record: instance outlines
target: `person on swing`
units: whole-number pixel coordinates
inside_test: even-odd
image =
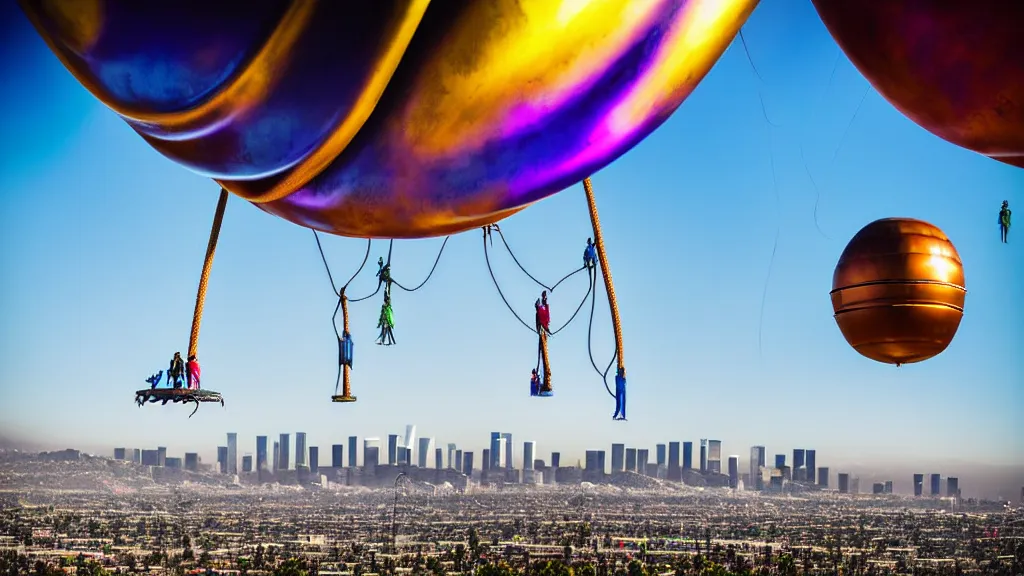
[[[616,409],[612,419],[626,421],[626,380],[624,368],[619,368],[615,377],[616,403]]]
[[[196,355],[190,355],[186,366],[187,370],[186,377],[187,375],[187,383],[188,389],[195,390],[200,390],[200,368]]]
[[[584,267],[590,270],[595,270],[597,258],[596,246],[593,242],[591,238],[587,238],[587,245],[585,249],[583,257],[584,263]]]
[[[180,389],[185,378],[185,364],[179,352],[175,352],[171,361],[167,372],[168,384],[175,389]]]
[[[536,368],[532,370],[532,374],[530,382],[530,396],[538,396],[540,392],[541,384],[541,380]]]

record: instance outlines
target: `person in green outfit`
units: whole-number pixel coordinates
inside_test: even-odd
[[[1001,239],[1004,244],[1008,242],[1007,236],[1011,223],[1011,211],[1008,206],[1008,201],[1004,200],[999,214],[999,221],[1001,232]]]
[[[390,296],[386,293],[379,318],[378,327],[381,331],[377,343],[384,345],[394,345],[396,342],[393,333],[394,323],[393,314],[393,310],[391,305]]]

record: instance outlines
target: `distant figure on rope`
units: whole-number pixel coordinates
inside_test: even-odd
[[[624,368],[618,368],[615,380],[616,386],[616,410],[613,416],[613,420],[626,420],[626,380]]]
[[[167,372],[168,386],[177,389],[181,388],[184,380],[185,380],[185,364],[179,352],[175,352]]]
[[[530,396],[538,396],[540,392],[541,384],[541,380],[537,369],[533,369],[531,378],[530,383]]]
[[[583,255],[584,267],[591,271],[596,269],[597,254],[596,247],[591,238],[588,238],[586,247]]]
[[[1008,201],[1003,200],[999,216],[999,222],[1001,233],[1001,241],[1004,243],[1008,243],[1008,234],[1011,224],[1011,211],[1008,206]]]
[[[351,369],[353,365],[354,345],[350,333],[346,331],[344,332],[339,340],[339,366],[347,366]]]
[[[188,389],[193,390],[200,390],[200,366],[195,355],[191,355],[188,357],[187,368],[187,379]]]
[[[390,272],[390,264],[385,264],[383,257],[379,257],[378,262],[378,271],[376,275],[378,278],[378,291],[383,283],[385,298],[390,295],[391,282],[392,283]]]
[[[379,319],[378,326],[380,330],[380,335],[377,343],[384,345],[394,345],[396,342],[393,334],[394,322],[392,309],[389,295],[385,294],[384,302]]]
[[[536,316],[536,327],[538,334],[545,333],[549,335],[551,334],[549,327],[550,321],[550,315],[548,306],[545,304],[546,296],[541,299],[536,300],[535,304]]]
[[[158,385],[163,376],[164,372],[162,370],[145,380],[151,385],[151,389],[155,389]]]

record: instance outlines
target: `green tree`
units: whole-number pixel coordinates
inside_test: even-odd
[[[285,561],[273,570],[273,576],[309,576],[310,572],[309,567],[306,561],[294,558],[292,558]]]

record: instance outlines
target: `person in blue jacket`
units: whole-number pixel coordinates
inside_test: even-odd
[[[613,420],[626,420],[626,385],[625,368],[619,368],[615,377],[616,401],[616,410],[613,416]]]
[[[593,243],[591,238],[587,238],[587,245],[585,249],[583,257],[584,263],[584,267],[590,270],[594,270],[596,267],[597,256],[596,245]]]

